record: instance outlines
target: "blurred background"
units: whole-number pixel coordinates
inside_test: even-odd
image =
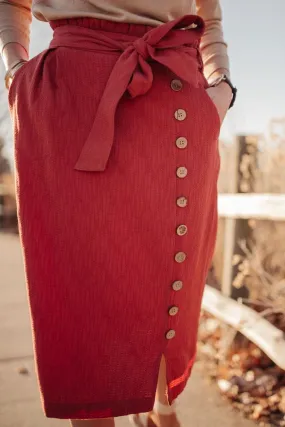
[[[238,97],[234,108],[230,110],[222,126],[220,137],[221,170],[219,180],[219,228],[216,247],[204,294],[198,348],[197,368],[182,397],[180,413],[185,425],[198,426],[210,425],[217,426],[285,426],[285,186],[285,88],[283,76],[285,65],[284,45],[285,41],[285,0],[272,0],[268,2],[257,0],[221,0],[224,22],[224,33],[230,55],[232,80],[238,88]],[[65,421],[45,420],[41,412],[33,366],[32,347],[16,213],[12,129],[4,83],[4,67],[1,62],[0,67],[0,363],[0,427],[23,426],[27,427],[64,425]],[[48,47],[51,36],[50,26],[34,19],[32,27],[31,57]],[[209,409],[206,414],[200,409],[203,405]],[[118,425],[128,425],[123,418]]]

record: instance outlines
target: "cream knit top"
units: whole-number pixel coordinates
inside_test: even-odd
[[[200,46],[204,65],[205,76],[209,80],[218,72],[223,72],[229,76],[229,61],[227,51],[227,45],[224,40],[222,26],[222,14],[219,0],[93,0],[0,0],[0,49],[1,55],[5,44],[12,42],[21,43],[29,55],[30,31],[32,16],[42,21],[75,17],[91,17],[129,23],[139,23],[156,26],[186,14],[198,14],[203,18],[206,24],[206,30],[202,38]]]

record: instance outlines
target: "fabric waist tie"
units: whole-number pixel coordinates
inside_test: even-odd
[[[153,77],[150,61],[155,61],[165,66],[182,79],[196,86],[198,85],[198,72],[203,66],[199,48],[200,39],[205,29],[204,19],[196,15],[185,15],[185,16],[153,28],[148,31],[141,37],[132,37],[125,34],[126,41],[118,41],[118,33],[69,25],[63,25],[55,28],[49,47],[73,47],[86,50],[117,52],[121,53],[113,68],[106,85],[97,110],[92,127],[75,165],[75,170],[88,171],[104,171],[106,167],[111,150],[114,136],[114,127],[116,110],[119,102],[125,92],[132,98],[146,93],[151,88]]]

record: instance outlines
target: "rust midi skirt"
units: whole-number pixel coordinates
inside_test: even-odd
[[[36,365],[44,412],[47,417],[83,419],[113,417],[148,411],[153,407],[161,357],[165,355],[168,395],[170,404],[183,391],[195,360],[198,323],[204,285],[214,248],[217,226],[217,181],[220,164],[218,145],[220,122],[218,111],[206,90],[208,84],[204,76],[199,43],[204,30],[204,21],[196,15],[188,15],[157,27],[134,24],[118,23],[90,18],[76,18],[51,21],[53,36],[48,48],[31,59],[18,70],[8,92],[9,106],[13,123],[18,217],[31,317]]]

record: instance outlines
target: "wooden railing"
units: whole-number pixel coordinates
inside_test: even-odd
[[[240,332],[253,342],[260,348],[279,366],[285,370],[285,340],[284,333],[269,322],[257,312],[232,298],[232,284],[233,272],[232,259],[234,254],[235,240],[237,235],[236,230],[236,224],[240,219],[245,220],[253,218],[255,219],[277,221],[285,221],[285,194],[220,194],[218,201],[219,218],[224,218],[226,222],[224,244],[223,274],[220,292],[206,284],[202,305],[202,308],[220,320],[232,326],[235,330]]]
[[[219,216],[223,218],[232,218],[236,219],[239,218],[248,219],[252,218],[256,219],[285,221],[285,194],[264,194],[249,193],[245,194],[219,194],[218,204]]]

